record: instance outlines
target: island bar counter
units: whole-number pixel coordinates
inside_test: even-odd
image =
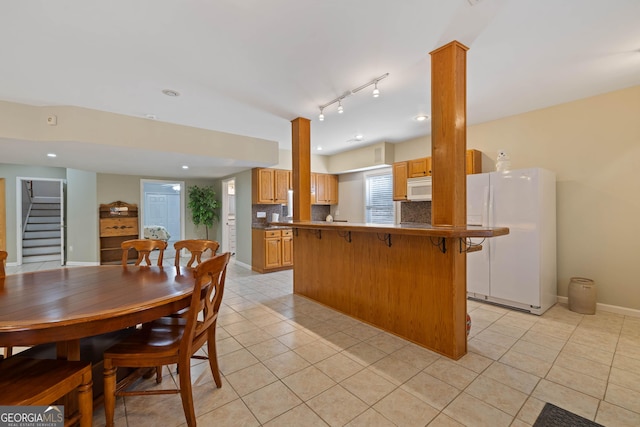
[[[508,228],[452,227],[333,223],[305,221],[295,221],[287,225],[294,229],[294,293],[306,297],[453,359],[458,359],[466,353],[466,288],[452,285],[460,282],[451,277],[452,273],[466,275],[466,270],[455,269],[451,264],[463,258],[466,265],[466,237],[492,237],[508,234]]]

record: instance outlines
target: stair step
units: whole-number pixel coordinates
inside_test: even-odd
[[[60,230],[60,224],[61,223],[58,222],[54,223],[40,223],[26,224],[25,228],[25,232],[37,231]]]
[[[26,231],[23,235],[23,240],[40,239],[54,238],[61,239],[61,232],[59,228],[53,230],[37,231]]]
[[[36,209],[32,208],[30,212],[30,216],[33,217],[55,217],[59,218],[61,214],[60,210],[58,209]]]
[[[60,250],[61,238],[39,238],[35,239],[23,239],[23,248],[49,247],[57,248],[58,252]]]
[[[60,246],[40,246],[38,247],[27,247],[23,248],[23,256],[40,255],[51,255],[55,254],[60,255]]]
[[[50,261],[60,261],[61,259],[61,254],[59,253],[57,254],[39,255],[35,255],[31,256],[23,254],[23,258],[22,262],[25,263],[43,262]]]
[[[31,224],[36,223],[55,223],[59,224],[60,222],[60,216],[56,217],[46,216],[47,217],[30,216],[28,219],[27,223]]]
[[[60,210],[60,203],[32,203],[32,210],[35,209],[49,209]]]

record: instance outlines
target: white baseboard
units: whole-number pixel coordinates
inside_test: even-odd
[[[640,310],[612,305],[600,303],[596,303],[596,310],[618,314],[633,317],[640,317]],[[557,299],[558,303],[568,304],[568,297],[558,296]]]
[[[71,261],[67,261],[66,264],[68,266],[97,266],[101,264],[98,262],[87,262]]]
[[[235,259],[234,264],[240,266],[249,270],[252,270],[251,265],[249,265],[245,263],[236,260]]]
[[[6,267],[16,267],[18,266],[17,262],[7,262],[6,265]]]

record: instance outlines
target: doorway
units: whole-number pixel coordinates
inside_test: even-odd
[[[140,217],[142,220],[142,238],[154,238],[162,240],[167,240],[171,249],[173,243],[183,239],[185,227],[184,220],[184,208],[185,204],[184,197],[184,182],[178,181],[146,180],[144,178],[141,182],[141,196]]]
[[[16,177],[16,214],[17,238],[16,246],[17,264],[53,261],[59,261],[61,266],[65,264],[65,180],[57,179]]]
[[[222,181],[222,218],[222,233],[221,252],[230,252],[232,256],[235,256],[236,248],[236,216],[235,183],[235,177]]]

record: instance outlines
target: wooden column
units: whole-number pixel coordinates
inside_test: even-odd
[[[294,200],[293,204],[294,210],[293,221],[311,221],[311,187],[310,178],[311,174],[310,169],[310,120],[305,118],[298,117],[292,121],[292,186],[294,193]]]
[[[466,178],[465,163],[466,141],[466,52],[468,48],[456,41],[454,41],[430,53],[431,59],[432,149],[432,176],[433,190],[432,213],[432,226],[466,226]]]
[[[467,47],[455,41],[431,52],[432,154],[432,183],[433,187],[432,226],[466,226],[466,56]],[[451,304],[450,309],[444,312],[442,321],[450,326],[453,333],[449,356],[455,359],[462,357],[467,352],[466,325],[466,253],[458,250],[458,239],[444,239],[448,249],[440,263],[442,271],[438,274],[437,284],[443,291],[443,297]]]

